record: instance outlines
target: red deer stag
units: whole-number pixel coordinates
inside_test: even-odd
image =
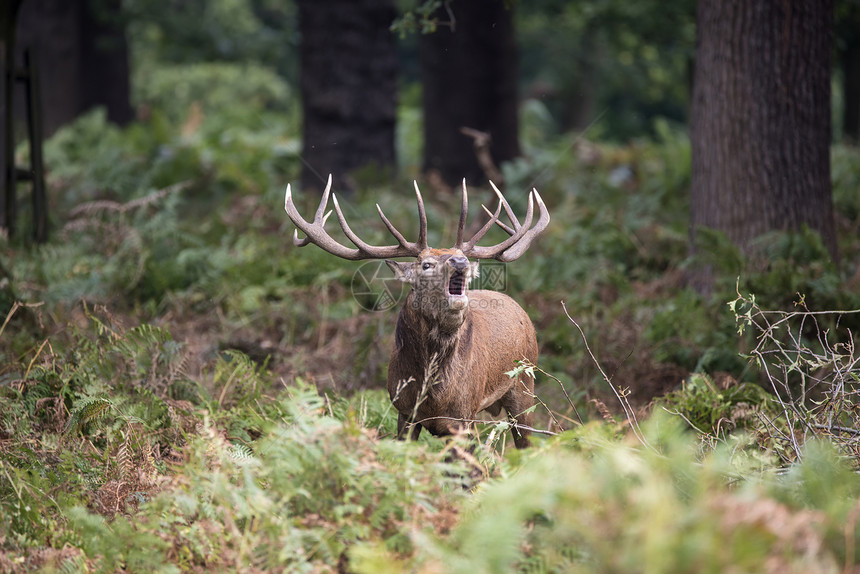
[[[547,209],[536,189],[530,193],[524,223],[520,223],[502,193],[493,185],[499,201],[495,214],[484,208],[491,217],[470,240],[464,240],[468,203],[465,180],[456,243],[451,249],[430,248],[427,244],[427,223],[423,201],[416,182],[415,186],[420,224],[417,242],[410,242],[395,228],[377,205],[380,218],[398,245],[374,246],[363,241],[350,228],[333,194],[334,209],[344,235],[356,246],[352,248],[335,241],[323,228],[331,211],[326,212],[331,184],[330,176],[312,223],[307,221],[297,212],[288,184],[285,197],[285,210],[296,228],[293,239],[296,246],[312,243],[332,254],[347,260],[384,259],[398,279],[413,286],[397,319],[394,347],[389,364],[387,388],[398,413],[398,438],[411,427],[411,437],[417,438],[423,426],[435,435],[449,435],[466,428],[479,411],[486,410],[496,417],[504,409],[518,424],[511,427],[517,448],[527,447],[532,415],[534,379],[525,373],[513,378],[507,375],[521,359],[536,364],[538,351],[534,328],[527,314],[513,299],[499,292],[468,289],[469,282],[478,275],[478,259],[494,259],[507,263],[520,257],[551,220]],[[475,245],[495,223],[511,236],[495,246],[485,247]],[[501,223],[499,216],[503,206],[511,224]],[[416,257],[413,262],[394,262],[389,258]],[[534,203],[539,208],[538,222],[533,227]],[[299,229],[306,235],[299,238]]]

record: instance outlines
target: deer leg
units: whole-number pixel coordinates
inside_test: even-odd
[[[419,423],[413,423],[409,417],[401,413],[398,414],[397,433],[397,440],[403,440],[406,432],[408,429],[410,440],[416,441],[420,434],[422,427]]]
[[[531,435],[530,431],[517,426],[517,424],[531,427],[531,420],[530,414],[521,414],[515,417],[511,417],[516,425],[511,427],[511,430],[515,445],[517,449],[527,448],[530,444],[529,436]]]
[[[515,445],[519,450],[529,446],[529,437],[531,433],[527,428],[532,426],[533,414],[530,410],[534,403],[533,399],[530,395],[525,393],[521,385],[517,384],[501,398],[499,402],[504,406],[509,418],[514,425],[511,429]]]

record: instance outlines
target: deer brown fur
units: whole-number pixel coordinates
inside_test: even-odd
[[[426,221],[422,199],[416,185],[420,219],[419,240],[413,243],[406,241],[379,209],[380,217],[399,244],[392,246],[371,246],[359,239],[349,227],[335,198],[334,207],[344,234],[357,246],[354,250],[333,240],[323,229],[331,179],[312,223],[305,221],[295,209],[288,186],[284,206],[293,223],[306,234],[306,238],[293,237],[298,246],[314,243],[331,253],[347,259],[384,259],[398,279],[413,286],[397,319],[394,347],[389,365],[387,388],[398,414],[398,438],[407,432],[416,439],[423,427],[435,435],[448,435],[469,427],[479,412],[485,410],[497,417],[503,408],[516,423],[511,428],[517,448],[527,447],[534,400],[534,379],[525,371],[514,377],[507,375],[522,361],[537,364],[538,348],[534,328],[527,314],[513,299],[502,293],[485,290],[468,290],[469,283],[478,275],[478,263],[467,258],[510,261],[520,256],[549,222],[549,214],[536,190],[530,194],[525,222],[521,225],[500,192],[493,186],[499,199],[499,206],[486,224],[467,243],[463,238],[467,207],[465,181],[456,245],[449,249],[430,249],[426,242]],[[495,223],[511,236],[493,247],[478,247],[476,243]],[[510,227],[497,220],[503,206],[511,222]],[[531,226],[534,202],[538,205],[540,215],[536,226]],[[415,256],[413,262],[394,262],[388,257]]]
[[[466,301],[455,299],[450,302],[446,292],[450,274],[457,272],[447,262],[463,256],[459,250],[431,250],[410,264],[389,262],[390,266],[412,267],[417,274],[428,260],[442,261],[443,269],[432,267],[429,281],[408,280],[413,286],[398,317],[388,374],[388,392],[398,413],[398,437],[411,428],[411,436],[416,439],[422,427],[437,435],[453,434],[467,427],[480,411],[485,410],[498,417],[502,408],[522,426],[511,427],[516,447],[528,445],[528,431],[521,427],[531,427],[534,379],[525,373],[513,378],[506,374],[523,361],[535,364],[539,355],[534,328],[528,315],[513,299],[501,293],[485,290],[463,291]],[[404,275],[401,267],[394,267],[399,279]]]

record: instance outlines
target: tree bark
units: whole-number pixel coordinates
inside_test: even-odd
[[[22,6],[18,21],[18,35],[15,52],[20,53],[24,47],[33,47],[38,58],[42,98],[44,135],[48,136],[82,113],[96,106],[105,106],[109,120],[122,125],[134,119],[130,102],[130,87],[127,44],[120,14],[120,0],[27,0]]]
[[[517,85],[518,77],[517,56],[512,13],[513,8],[503,0],[460,0],[447,5],[453,15],[453,21],[444,6],[433,15],[442,22],[452,21],[452,26],[440,26],[435,32],[421,36],[419,45],[423,94],[424,128],[424,171],[437,171],[447,185],[457,185],[464,177],[472,183],[486,179],[473,148],[472,140],[460,131],[465,127],[489,133],[491,137],[490,152],[496,165],[520,155],[517,115],[518,97]]]
[[[842,90],[844,111],[843,120],[843,136],[847,141],[856,145],[860,143],[860,3],[844,1],[837,4],[835,29],[837,58],[843,75]]]
[[[779,0],[700,0],[698,4],[696,61],[691,119],[692,165],[691,198],[691,248],[695,252],[697,227],[708,227],[722,231],[745,252],[750,254],[751,240],[772,230],[800,230],[804,225],[820,233],[834,260],[837,254],[831,190],[829,148],[831,135],[830,82],[834,1],[830,0],[807,0],[786,2]]]
[[[860,31],[858,31],[851,44],[845,47],[841,54],[841,61],[843,73],[843,101],[844,109],[843,134],[846,139],[855,145],[860,144]]]
[[[81,14],[81,46],[82,74],[80,96],[80,107],[82,111],[99,106],[105,106],[108,120],[119,125],[125,125],[135,118],[130,102],[130,76],[128,50],[124,27],[121,17],[121,0],[87,0]]]
[[[390,170],[395,164],[395,134],[398,68],[395,38],[389,27],[397,15],[393,0],[298,0],[301,41],[300,55],[301,77],[300,81],[303,110],[303,186],[320,188],[331,172],[340,191],[351,191],[355,184],[349,174],[367,165]]]

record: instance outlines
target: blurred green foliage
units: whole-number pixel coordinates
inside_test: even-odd
[[[275,0],[213,0],[209,1],[161,0],[128,0],[123,3],[123,15],[127,22],[133,57],[133,68],[147,70],[160,63],[183,64],[211,62],[255,63],[272,69],[295,85],[298,79],[297,58],[297,9],[294,2],[279,2]]]
[[[526,90],[545,100],[562,130],[583,128],[597,122],[589,131],[589,137],[607,137],[620,140],[651,132],[655,116],[683,122],[687,115],[691,67],[695,37],[695,2],[687,0],[669,3],[647,1],[633,3],[614,0],[541,0],[516,4],[523,75]]]

